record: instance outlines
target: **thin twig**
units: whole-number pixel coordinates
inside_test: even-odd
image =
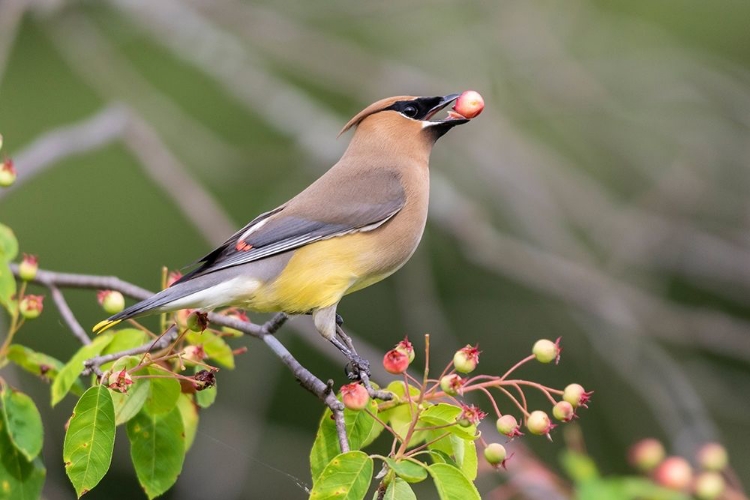
[[[87,345],[91,344],[91,340],[84,329],[80,324],[72,311],[68,305],[62,293],[57,286],[50,284],[48,288],[61,316],[72,332],[79,340],[82,344]]]
[[[100,366],[108,362],[116,360],[126,356],[131,356],[153,352],[166,348],[178,337],[178,331],[176,327],[172,325],[165,333],[155,340],[133,348],[105,355],[97,356],[89,359],[84,362],[85,370],[81,373],[88,376],[92,371],[101,376]]]

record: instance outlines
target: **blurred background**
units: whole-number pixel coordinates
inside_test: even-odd
[[[518,375],[561,388],[574,381],[596,392],[579,423],[588,450],[606,475],[630,473],[625,449],[647,435],[664,440],[670,452],[690,456],[706,439],[723,441],[744,484],[750,483],[750,63],[750,3],[738,0],[717,3],[694,0],[534,0],[401,2],[177,0],[0,0],[0,132],[20,174],[15,187],[0,192],[0,221],[16,230],[23,251],[39,255],[42,269],[117,276],[151,290],[159,287],[161,267],[182,268],[257,215],[294,195],[334,163],[349,140],[335,135],[351,116],[373,101],[392,94],[439,95],[475,88],[487,100],[483,116],[441,138],[433,153],[431,215],[421,246],[409,264],[388,280],[345,299],[339,309],[362,352],[374,361],[407,333],[420,350],[424,333],[431,333],[434,364],[448,363],[455,348],[479,342],[483,373],[499,374],[528,354],[535,339],[564,337],[560,366],[530,364]],[[309,486],[308,455],[323,408],[261,343],[240,339],[249,349],[233,372],[221,370],[217,404],[202,413],[198,435],[178,483],[164,498],[306,498],[300,484]],[[63,428],[75,398],[49,409],[47,385],[6,367],[2,375],[33,396],[42,409],[45,425],[46,499],[75,498],[62,467]],[[322,378],[344,383],[344,359],[311,330],[310,318],[295,318],[278,336],[299,360]],[[23,328],[16,341],[67,360],[78,346],[49,300],[41,318]],[[141,498],[124,433],[118,436],[112,470],[88,498]],[[497,486],[511,480],[522,498],[544,498],[524,476],[523,459],[506,474],[483,473],[477,485],[486,498],[508,498]],[[518,456],[537,459],[556,475],[565,441],[559,433],[554,442],[525,436]],[[72,308],[86,328],[105,317],[91,291],[65,291]]]

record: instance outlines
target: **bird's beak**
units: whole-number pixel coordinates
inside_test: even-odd
[[[432,117],[452,103],[456,101],[461,94],[451,94],[442,97],[436,106],[431,109],[426,116],[426,120],[429,120],[429,126],[438,126],[442,129],[444,128],[446,131],[454,126],[466,123],[470,120],[453,111],[448,111],[448,117],[441,120],[431,120]]]

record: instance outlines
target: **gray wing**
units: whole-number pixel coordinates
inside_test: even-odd
[[[333,175],[329,172],[285,205],[259,216],[233,235],[223,244],[201,259],[199,267],[182,277],[175,284],[183,282],[195,277],[230,267],[244,264],[301,247],[314,242],[350,233],[375,229],[397,214],[405,205],[405,193],[397,174],[391,171],[348,173],[340,171]]]

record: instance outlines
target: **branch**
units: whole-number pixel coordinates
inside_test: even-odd
[[[263,341],[289,369],[304,388],[315,395],[331,409],[336,425],[341,451],[345,452],[349,450],[343,413],[343,405],[336,397],[330,381],[327,385],[299,363],[274,335],[290,317],[284,313],[279,313],[263,324],[259,325],[215,313],[209,313],[209,320],[216,325],[233,328]],[[115,277],[64,273],[39,269],[32,282],[43,285],[50,289],[55,300],[67,324],[82,343],[87,344],[91,342],[63,299],[58,287],[117,290],[126,295],[143,300],[153,293]],[[92,372],[103,375],[99,367],[103,364],[126,356],[146,353],[163,349],[178,338],[177,328],[173,325],[167,332],[156,340],[131,349],[92,358],[84,362],[84,375]],[[18,274],[18,265],[10,264],[11,270],[16,277]]]
[[[92,342],[84,329],[77,320],[67,303],[62,293],[57,286],[50,284],[48,287],[55,303],[62,317],[72,332],[79,340],[82,344],[87,345]]]

